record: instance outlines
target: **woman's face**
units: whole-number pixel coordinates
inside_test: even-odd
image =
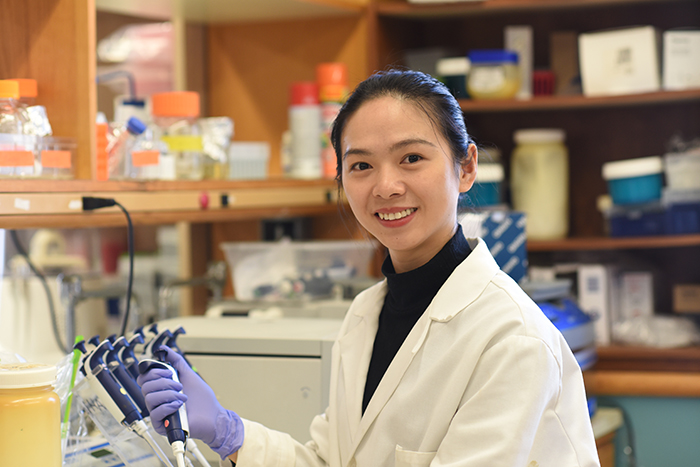
[[[435,128],[426,114],[413,103],[390,97],[381,97],[366,102],[348,119],[341,138],[343,187],[353,213],[364,228],[389,249],[396,272],[403,272],[417,268],[430,260],[454,234],[457,222],[456,216],[459,193],[469,191],[476,175],[476,147],[470,146],[468,159],[457,170],[446,139]]]

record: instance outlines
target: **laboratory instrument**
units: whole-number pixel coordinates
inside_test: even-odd
[[[189,434],[189,425],[184,402],[177,411],[171,415],[165,418],[164,424],[168,440],[179,467],[185,467],[185,447]],[[164,350],[156,349],[154,353],[157,359],[144,359],[139,362],[138,367],[140,374],[144,374],[153,368],[162,369],[170,371],[172,380],[179,382],[178,375],[174,368],[164,361]]]
[[[330,387],[331,349],[343,319],[287,317],[264,319],[241,317],[226,317],[214,318],[198,316],[171,319],[158,323],[162,328],[176,329],[182,325],[188,332],[179,336],[178,343],[198,373],[213,390],[222,406],[234,410],[242,417],[259,422],[270,428],[285,432],[301,442],[309,440],[309,427],[313,417],[327,409]],[[207,447],[201,447],[206,459],[218,462],[219,456]],[[236,383],[231,385],[231,377],[236,374]]]

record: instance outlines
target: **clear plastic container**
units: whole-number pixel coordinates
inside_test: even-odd
[[[202,135],[204,158],[204,166],[205,178],[209,179],[220,180],[227,179],[229,174],[228,151],[229,147],[234,131],[234,125],[232,120],[228,117],[211,117],[198,120],[202,131]]]
[[[689,189],[700,189],[700,147],[683,152],[673,153],[669,153],[664,156],[664,169],[667,186],[672,189],[686,190]]]
[[[145,131],[146,127],[142,121],[135,117],[131,117],[126,123],[117,125],[108,135],[109,142],[107,148],[108,170],[110,179],[121,179],[126,177],[130,163],[132,149],[137,137]]]
[[[41,178],[60,179],[72,179],[74,175],[75,158],[77,143],[73,138],[47,136],[38,139],[38,147],[40,174]]]
[[[37,168],[38,164],[37,159],[39,138],[31,135],[13,134],[6,134],[0,133],[0,177],[9,178],[29,178],[37,176]]]
[[[61,443],[61,428],[60,399],[53,389],[57,371],[55,366],[27,363],[15,363],[11,364],[0,364],[0,465],[5,466],[42,467],[58,467],[62,466]]]
[[[467,83],[467,91],[472,99],[509,99],[515,97],[520,87],[520,75],[518,65],[518,54],[512,51],[504,50],[474,50],[469,53],[470,68]]]
[[[0,135],[24,135],[27,122],[26,114],[21,109],[18,102],[19,96],[19,85],[16,81],[0,80]],[[34,161],[33,148],[26,148],[22,146],[23,139],[6,137],[0,144],[0,177],[34,176]],[[31,163],[28,162],[31,157]]]
[[[174,167],[170,170],[164,170],[161,164],[163,155],[168,153],[169,149],[167,145],[154,135],[153,128],[147,128],[144,132],[135,138],[132,144],[125,160],[124,176],[128,179],[143,180],[154,180],[162,178],[162,174],[167,171],[174,173]]]
[[[328,241],[294,242],[284,239],[278,242],[244,242],[222,243],[221,248],[224,252],[231,272],[235,295],[238,300],[307,298],[319,298],[329,292],[328,288],[323,289],[322,285],[331,285],[335,281],[356,277],[367,277],[370,263],[374,250],[374,243],[367,241]]]
[[[511,170],[512,203],[515,210],[525,212],[526,216],[526,231],[528,239],[541,240],[563,238],[568,234],[569,216],[569,174],[568,151],[564,144],[565,134],[562,129],[525,129],[514,132],[514,138],[516,145],[512,155]]]
[[[172,178],[184,180],[199,180],[204,179],[203,149],[201,129],[197,123],[200,110],[199,93],[188,91],[156,93],[151,97],[153,121],[156,127],[154,131],[154,138],[160,138],[168,147],[168,153],[161,155],[161,163],[166,167],[170,165],[174,166],[174,173],[162,173],[160,178]]]
[[[268,162],[270,154],[270,145],[266,142],[256,142],[232,141],[228,149],[229,163],[229,178],[234,180],[253,179],[263,179],[267,178],[268,170]]]
[[[38,136],[51,136],[52,130],[45,107],[37,104],[38,86],[36,79],[21,78],[23,79],[14,79],[10,80],[18,83],[19,89],[18,107],[25,117],[26,121],[24,132],[26,134]],[[40,167],[37,167],[37,175],[40,175]]]

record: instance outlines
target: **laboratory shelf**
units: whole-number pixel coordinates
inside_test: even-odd
[[[700,374],[688,372],[621,371],[610,371],[593,369],[584,372],[583,376],[587,394],[601,396],[640,396],[663,397],[700,397]]]
[[[504,112],[574,110],[596,109],[673,104],[680,104],[700,101],[700,89],[679,91],[667,91],[633,94],[619,96],[589,97],[581,95],[562,96],[558,95],[546,96],[538,96],[530,99],[518,100],[514,99],[500,100],[472,100],[460,99],[460,106],[465,113],[479,113]]]
[[[526,0],[507,0],[469,1],[452,3],[422,4],[409,3],[405,0],[378,3],[376,7],[379,16],[404,18],[450,18],[456,16],[462,16],[524,12],[553,11],[567,9],[578,9],[594,7],[605,7],[618,5],[625,6],[631,6],[655,3],[678,3],[679,0]]]
[[[316,180],[310,181],[278,179],[256,181],[205,181],[201,182],[177,181],[132,182],[128,181],[98,182],[86,180],[64,181],[29,180],[24,181],[4,180],[0,188],[0,228],[36,228],[45,227],[68,228],[117,226],[125,224],[125,217],[118,207],[106,208],[91,212],[82,212],[82,196],[114,198],[128,210],[134,223],[155,225],[182,222],[205,223],[270,218],[323,215],[338,212],[338,192],[335,182],[330,180]]]
[[[527,248],[531,252],[576,251],[613,250],[646,249],[669,248],[695,246],[700,246],[700,234],[694,234],[690,235],[676,235],[645,237],[626,237],[622,238],[602,237],[579,237],[545,241],[528,241]]]

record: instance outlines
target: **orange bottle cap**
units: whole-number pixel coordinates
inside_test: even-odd
[[[327,63],[321,63],[316,66],[316,79],[320,87],[328,85],[338,85],[347,86],[348,77],[348,73],[346,64],[339,62],[331,62]]]
[[[19,87],[19,97],[37,98],[38,93],[37,79],[22,78],[12,79],[9,81],[14,81],[18,83]]]
[[[174,117],[198,117],[200,112],[200,100],[198,92],[186,91],[177,91],[173,92],[167,92],[154,94],[151,96],[152,112],[153,116]]]
[[[347,86],[343,85],[326,85],[319,88],[319,100],[322,102],[344,102],[347,98],[349,91]]]
[[[0,98],[6,98],[19,99],[19,85],[16,81],[6,80],[0,80]]]

